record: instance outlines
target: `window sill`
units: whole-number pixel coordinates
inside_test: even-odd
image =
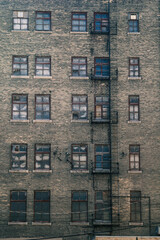
[[[89,173],[89,170],[70,170],[70,173]]]
[[[32,222],[32,226],[33,225],[37,226],[35,225],[39,226],[37,225],[46,226],[51,226],[51,224],[50,222],[48,223],[43,222],[45,223],[42,222]]]
[[[72,123],[89,123],[89,120],[71,120]]]
[[[110,173],[111,172],[110,169],[95,169],[94,168],[93,173]]]
[[[28,74],[27,76],[23,76],[21,75],[19,76],[11,75],[11,78],[16,79],[18,78],[23,79],[24,78],[29,79],[29,78]]]
[[[34,79],[52,79],[52,76],[34,76]]]
[[[81,226],[82,225],[89,226],[89,222],[70,222],[70,225],[73,226]]]
[[[17,123],[29,123],[29,120],[15,120],[11,119],[10,122]]]
[[[129,225],[132,226],[143,226],[144,225],[143,222],[129,222]]]
[[[142,172],[142,170],[128,170],[128,173],[135,174],[141,174]]]
[[[85,32],[75,31],[71,31],[70,34],[89,34],[89,32]]]
[[[80,76],[70,76],[71,81],[72,80],[76,79],[74,80],[89,80],[89,77],[85,76],[84,77]]]
[[[128,80],[141,80],[143,78],[139,77],[128,77]]]
[[[23,32],[21,33],[27,32],[31,32],[28,30],[11,30],[11,32],[19,32],[17,33]]]
[[[52,170],[33,170],[33,173],[52,173]]]
[[[141,33],[139,32],[129,32],[126,34],[131,35],[139,35]]]
[[[131,120],[127,122],[130,124],[140,124],[142,122],[140,121],[133,121]]]
[[[28,222],[8,222],[8,225],[28,225]]]
[[[109,221],[98,220],[94,220],[93,225],[111,225],[113,224]]]
[[[19,170],[12,170],[12,169],[8,171],[11,173],[28,173],[30,171],[26,170],[21,170],[23,169]]]
[[[47,34],[45,33],[50,34],[53,32],[51,30],[45,31],[40,31],[36,30],[33,32],[38,33],[44,33]]]
[[[52,123],[52,120],[44,120],[40,119],[42,120],[33,120],[33,123]]]

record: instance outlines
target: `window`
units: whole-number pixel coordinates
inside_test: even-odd
[[[12,74],[16,76],[27,76],[28,74],[28,57],[22,56],[13,56],[13,61]]]
[[[28,12],[26,11],[13,11],[13,30],[28,30],[29,28],[29,19]]]
[[[96,145],[95,148],[95,167],[97,170],[110,169],[110,154],[109,145]]]
[[[75,169],[79,169],[84,170],[82,169],[87,169],[87,146],[85,145],[72,145],[72,168]]]
[[[11,169],[16,170],[23,170],[27,169],[27,145],[25,144],[12,144],[11,149],[12,153],[10,154],[12,154],[11,159]]]
[[[87,74],[87,58],[77,57],[73,57],[72,60],[72,76],[86,76]]]
[[[109,119],[109,98],[104,96],[96,96],[95,99],[95,119]]]
[[[88,220],[88,195],[87,191],[73,191],[72,194],[72,201],[71,218],[72,222],[87,222]]]
[[[85,13],[72,13],[72,31],[77,32],[86,32],[87,30],[87,14]]]
[[[35,61],[36,60],[35,66],[36,65],[35,75],[38,76],[51,76],[51,58],[49,57],[36,57]]]
[[[34,194],[34,222],[50,222],[50,191],[35,191]]]
[[[139,96],[129,96],[129,120],[134,121],[139,121],[140,118],[139,113]]]
[[[49,12],[36,12],[36,30],[39,31],[50,31],[51,29],[51,13]]]
[[[109,191],[96,191],[95,198],[95,218],[96,220],[105,221],[111,221],[111,211],[110,198]]]
[[[95,32],[99,32],[104,33],[109,31],[109,17],[107,13],[95,13],[94,16],[94,20],[95,20],[94,24]]]
[[[88,115],[87,117],[88,113],[87,115],[88,100],[86,95],[81,95],[83,96],[74,95],[76,96],[72,96],[72,116],[73,120],[83,120],[87,119]]]
[[[109,77],[109,58],[95,58],[95,76],[102,77]]]
[[[141,222],[141,192],[139,191],[130,191],[130,221],[133,222]]]
[[[140,58],[129,58],[129,77],[139,77],[140,75],[139,59]]]
[[[35,100],[36,107],[34,108],[36,108],[35,119],[40,120],[38,119],[45,120],[50,119],[50,95],[36,95]]]
[[[49,144],[36,144],[35,147],[35,169],[45,170],[49,170],[50,168],[50,164],[51,152],[51,148]]]
[[[27,203],[26,205],[27,201],[27,192],[25,191],[11,191],[10,196],[10,221],[13,222],[26,222],[26,209]]]
[[[128,22],[129,28],[129,32],[139,32],[139,17],[138,13],[129,13],[128,16]]]
[[[13,94],[12,97],[12,119],[15,120],[26,120],[28,117],[28,96],[26,95]]]
[[[140,170],[140,146],[138,145],[130,145],[129,148],[129,166],[130,170]]]

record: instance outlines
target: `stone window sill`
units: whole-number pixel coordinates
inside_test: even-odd
[[[70,170],[70,173],[89,173],[89,170]]]
[[[28,74],[27,76],[23,76],[21,75],[19,76],[11,75],[11,78],[17,79],[18,78],[23,79],[24,78],[29,79],[29,78]]]
[[[19,120],[21,119],[15,120],[11,119],[10,122],[17,123],[29,123],[29,120]]]
[[[21,170],[23,169],[17,170],[12,170],[12,169],[8,171],[11,173],[28,173],[30,171],[26,170]]]
[[[8,222],[8,225],[28,225],[28,222]]]
[[[128,77],[128,80],[141,80],[143,78],[139,77]]]
[[[72,123],[89,123],[89,120],[71,120]]]
[[[42,120],[33,120],[33,123],[52,123],[52,120],[46,120],[40,119]]]
[[[139,32],[129,32],[126,34],[131,35],[139,35],[141,33]]]
[[[129,222],[129,225],[132,226],[143,226],[143,222]]]
[[[108,221],[96,220],[93,222],[93,225],[111,225],[112,223]]]
[[[81,77],[83,76],[70,76],[70,79],[73,80],[89,80],[89,77],[87,76]]]
[[[140,124],[142,122],[140,121],[131,121],[131,120],[127,122],[130,124]]]
[[[11,30],[11,32],[15,32],[18,33],[16,32],[20,33],[23,32],[21,33],[27,32],[31,32],[28,30]]]
[[[33,170],[34,173],[52,173],[52,170]]]
[[[47,34],[45,33],[50,34],[53,32],[51,30],[47,31],[40,31],[36,30],[33,32],[38,33],[44,33]]]
[[[52,79],[52,76],[34,76],[35,79]]]
[[[49,223],[37,222],[32,222],[32,226],[33,225],[37,226],[35,225],[39,226],[37,225],[46,226],[51,226],[51,225],[50,221]]]
[[[93,173],[110,173],[110,169],[95,169],[94,168]]]
[[[73,226],[80,226],[84,225],[85,226],[89,226],[89,222],[70,222],[70,225]]]
[[[141,174],[142,172],[142,170],[128,170],[128,173],[135,174]]]
[[[89,34],[89,32],[83,32],[75,31],[71,31],[70,34]]]

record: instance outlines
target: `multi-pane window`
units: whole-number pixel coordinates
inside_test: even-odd
[[[39,31],[50,31],[51,29],[51,13],[49,12],[36,12],[36,30]]]
[[[88,218],[88,195],[87,191],[72,191],[72,203],[71,216],[71,220],[74,222],[87,222]]]
[[[109,191],[96,191],[95,198],[95,218],[96,220],[105,221],[110,221],[111,219],[111,211],[110,198]]]
[[[110,159],[110,152],[109,145],[96,145],[95,148],[95,169],[100,170],[106,169],[110,169],[110,164],[111,166]]]
[[[35,191],[34,194],[34,222],[50,222],[50,191]]]
[[[77,32],[86,32],[87,30],[87,14],[85,13],[72,13],[72,31]]]
[[[139,108],[139,96],[129,96],[129,120],[134,121],[138,121],[140,119]]]
[[[129,13],[128,16],[128,20],[129,30],[128,28],[129,32],[139,32],[139,17],[138,13]]]
[[[95,26],[94,24],[95,33],[96,32],[104,33],[109,31],[109,17],[107,13],[95,13],[94,17],[95,23],[94,21]]]
[[[139,191],[130,191],[130,221],[133,222],[141,222],[141,192]]]
[[[129,77],[139,77],[140,75],[140,69],[139,62],[139,58],[129,58]]]
[[[36,57],[35,62],[36,60],[35,65],[35,75],[38,76],[51,76],[51,58],[49,57]]]
[[[27,145],[25,144],[12,144],[11,148],[11,152],[12,156],[11,157],[11,169],[16,170],[25,170],[27,167]]]
[[[72,96],[72,119],[75,120],[83,120],[87,119],[88,116],[87,111],[88,103],[87,96],[85,95],[80,95],[82,96],[74,95],[76,96]]]
[[[35,98],[35,119],[40,120],[40,119],[42,120],[46,120],[50,119],[50,95],[36,95]]]
[[[28,30],[29,28],[29,19],[28,12],[26,11],[13,11],[13,30]]]
[[[72,169],[87,169],[87,145],[72,145]]]
[[[130,145],[129,148],[129,166],[130,170],[140,170],[140,146],[138,145]]]
[[[87,74],[87,58],[79,57],[73,57],[72,60],[72,76],[86,76]]]
[[[28,114],[28,96],[26,95],[13,94],[12,97],[12,119],[15,120],[25,120],[29,117],[27,116]]]
[[[103,119],[106,120],[104,119],[109,119],[109,98],[104,96],[96,96],[95,99],[95,114],[94,118],[97,119],[101,119],[99,120]]]
[[[28,57],[22,56],[13,56],[13,63],[12,70],[12,74],[16,76],[24,76],[28,75]]]
[[[97,57],[99,58],[95,58],[95,76],[100,77],[109,77],[109,58],[101,58]]]
[[[13,222],[26,222],[26,211],[27,203],[26,205],[27,201],[27,192],[25,191],[11,191],[10,196],[10,221]]]
[[[35,169],[40,170],[49,170],[50,168],[50,162],[51,152],[51,148],[49,144],[36,144],[35,149]]]

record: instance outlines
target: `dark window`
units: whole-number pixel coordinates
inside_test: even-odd
[[[85,145],[72,145],[72,168],[75,169],[87,169],[87,146]]]
[[[107,221],[111,221],[111,213],[110,198],[109,191],[96,191],[95,202],[95,218],[96,220]]]
[[[36,57],[36,70],[35,75],[38,76],[51,76],[51,58],[49,57]]]
[[[27,192],[25,191],[11,191],[10,200],[10,221],[13,222],[26,222],[26,210]]]
[[[95,13],[94,18],[95,16],[95,20],[94,24],[95,23],[94,27],[96,32],[108,32],[109,30],[109,17],[107,13]]]
[[[51,148],[49,144],[36,144],[35,149],[35,169],[45,170],[49,170],[50,168],[50,162],[51,152]]]
[[[50,222],[50,191],[35,191],[34,196],[34,222]]]
[[[108,77],[109,75],[109,58],[95,58],[95,76],[102,77]]]
[[[71,216],[72,222],[87,222],[88,218],[88,195],[87,191],[73,191],[72,194],[72,207],[71,212],[72,212]]]
[[[140,69],[139,62],[139,58],[129,58],[129,77],[139,77],[140,75]]]
[[[73,57],[72,60],[72,76],[86,76],[87,74],[87,58],[77,57]]]
[[[72,96],[72,119],[77,120],[83,120],[87,119],[88,115],[87,117],[87,111],[88,103],[87,96],[83,95],[83,96],[74,95],[76,96]]]
[[[141,192],[139,191],[130,191],[130,221],[133,222],[141,222]]]
[[[130,145],[129,148],[129,166],[130,170],[140,170],[140,146],[138,145]]]
[[[28,57],[22,56],[14,56],[13,59],[13,61],[12,74],[16,76],[24,76],[28,75]]]
[[[20,170],[27,169],[27,145],[25,144],[12,144],[11,149],[12,153],[11,160],[11,169],[16,170]]]
[[[110,154],[109,145],[96,145],[95,148],[95,168],[98,169],[110,169]]]
[[[28,30],[29,28],[29,23],[28,12],[26,11],[13,11],[13,30]]]
[[[35,100],[36,107],[34,108],[36,108],[35,119],[38,119],[36,120],[40,119],[44,120],[46,119],[50,119],[50,95],[36,95]]]
[[[95,119],[109,119],[109,98],[104,96],[96,96],[95,99]]]
[[[128,16],[129,32],[139,32],[139,17],[138,13],[129,13]]]
[[[72,31],[77,32],[86,32],[87,30],[87,14],[85,13],[72,13]]]
[[[25,120],[29,117],[27,116],[28,114],[28,96],[26,95],[13,94],[12,97],[12,119],[15,120]]]
[[[39,31],[50,31],[51,29],[51,13],[49,12],[36,12],[36,30]]]
[[[129,120],[134,121],[138,121],[140,119],[139,112],[139,96],[129,96]]]

